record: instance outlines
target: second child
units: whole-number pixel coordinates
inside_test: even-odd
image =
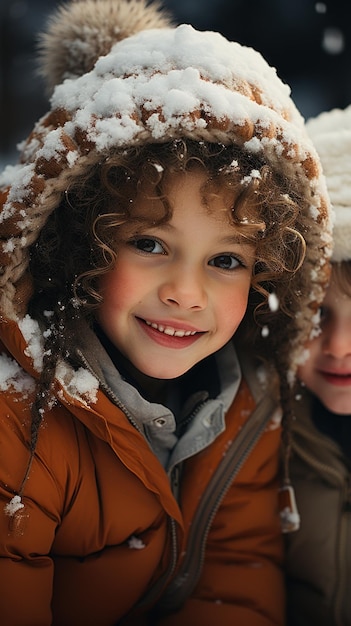
[[[296,394],[295,410],[296,418],[293,423],[291,478],[295,490],[301,525],[297,532],[287,535],[288,625],[293,626],[351,626],[350,586],[351,582],[351,280],[351,107],[324,112],[306,124],[320,155],[335,215],[333,235],[334,243],[331,280],[321,310],[321,331],[306,347],[306,358],[298,370],[300,385]]]

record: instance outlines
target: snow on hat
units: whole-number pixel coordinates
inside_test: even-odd
[[[295,323],[301,330],[300,340],[305,342],[313,326],[313,315],[323,298],[331,249],[329,201],[318,155],[306,132],[303,119],[291,99],[289,86],[282,82],[274,69],[253,49],[228,40],[218,32],[198,31],[188,25],[173,26],[158,4],[150,4],[145,0],[72,0],[53,15],[41,40],[41,68],[50,88],[58,82],[51,96],[51,110],[38,121],[28,139],[21,147],[20,164],[6,167],[0,182],[7,196],[0,219],[0,307],[3,314],[16,319],[21,314],[20,303],[25,300],[26,276],[29,252],[48,216],[59,204],[63,194],[73,180],[90,166],[104,159],[112,149],[148,143],[171,141],[179,137],[238,145],[248,152],[263,156],[273,169],[290,178],[294,191],[308,201],[308,215],[301,215],[307,241],[307,253],[302,272],[307,272],[306,283],[311,285],[309,293],[301,293],[301,313]]]
[[[322,113],[316,117],[309,120],[306,124],[307,129],[319,154],[326,179],[330,198],[335,214],[335,220],[333,228],[333,251],[332,260],[336,262],[351,260],[351,105],[344,109],[335,109]]]

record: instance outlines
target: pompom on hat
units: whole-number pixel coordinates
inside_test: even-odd
[[[137,32],[151,28],[160,28],[172,26],[171,16],[156,2],[151,5],[144,0],[136,2],[112,0],[77,0],[68,4],[62,5],[49,19],[47,31],[39,35],[39,53],[40,73],[45,80],[48,92],[52,91],[55,86],[67,78],[76,78],[92,70],[97,59],[101,56],[107,54],[115,43]]]
[[[38,121],[28,139],[21,144],[20,164],[6,167],[0,181],[6,199],[0,219],[0,309],[2,314],[14,319],[23,315],[29,250],[49,215],[60,203],[63,194],[73,180],[85,172],[88,167],[105,159],[112,150],[149,143],[173,141],[180,137],[225,144],[235,143],[248,152],[263,156],[272,168],[290,179],[293,190],[309,202],[308,215],[302,215],[307,246],[304,268],[308,288],[301,295],[301,313],[295,323],[300,332],[298,344],[305,342],[314,328],[313,317],[323,299],[331,250],[330,204],[318,155],[305,129],[304,121],[290,96],[290,89],[256,50],[228,40],[219,33],[197,31],[189,25],[173,26],[169,17],[158,4],[140,0],[71,0],[53,14],[40,41],[41,72],[46,78],[49,91],[53,89],[50,111]]]
[[[326,179],[330,198],[335,214],[335,220],[333,228],[333,250],[332,261],[338,262],[351,260],[351,105],[343,109],[335,108],[307,121],[306,127],[319,154]]]

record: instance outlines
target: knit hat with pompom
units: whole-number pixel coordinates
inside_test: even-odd
[[[332,260],[336,262],[351,260],[351,105],[344,109],[336,108],[308,120],[306,127],[320,156],[331,202],[335,213],[335,221],[333,229],[333,251]]]
[[[27,272],[29,251],[49,215],[60,203],[62,196],[73,180],[85,172],[88,167],[105,159],[112,150],[149,143],[173,141],[180,137],[225,144],[236,144],[249,153],[262,156],[275,171],[290,179],[292,189],[309,204],[305,215],[301,215],[302,229],[307,242],[307,252],[303,269],[309,290],[301,294],[301,312],[296,322],[299,332],[297,344],[303,344],[313,330],[315,314],[323,298],[331,249],[329,201],[318,155],[306,132],[303,119],[290,96],[290,89],[256,50],[228,40],[219,33],[197,31],[189,25],[173,26],[170,18],[158,3],[150,3],[145,0],[72,0],[54,12],[40,41],[41,72],[52,94],[50,111],[38,121],[28,139],[22,143],[19,164],[6,167],[0,181],[6,199],[0,219],[0,308],[2,315],[17,320],[24,312],[29,279]]]

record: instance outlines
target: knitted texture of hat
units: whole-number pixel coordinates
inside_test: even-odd
[[[71,75],[56,87],[51,98],[51,110],[37,122],[27,141],[22,143],[20,164],[5,168],[0,184],[8,195],[0,219],[0,264],[1,312],[16,320],[20,312],[13,303],[23,300],[20,291],[25,281],[29,252],[48,216],[59,204],[63,194],[73,180],[90,166],[106,158],[111,150],[149,143],[172,141],[181,137],[241,146],[245,151],[262,156],[273,169],[289,178],[294,189],[310,205],[306,221],[307,254],[304,266],[310,291],[301,295],[301,312],[296,322],[300,332],[300,343],[304,343],[314,328],[313,315],[323,298],[327,275],[326,268],[331,249],[329,201],[318,156],[305,130],[304,121],[290,97],[290,89],[256,50],[228,40],[219,33],[197,31],[189,25],[163,28],[158,5],[148,5],[142,0],[80,0],[65,4],[65,9],[53,16],[47,34],[42,37],[42,61],[46,46],[49,61],[43,65],[45,73],[50,73],[50,67],[60,67],[51,83]],[[121,34],[126,33],[131,14],[139,31],[121,40]],[[99,37],[90,23],[94,7],[99,14]],[[77,48],[84,51],[75,67],[70,56]],[[106,53],[102,43],[106,29],[107,48],[116,34],[116,42]],[[133,18],[148,6],[147,22]],[[65,70],[62,57],[68,60]]]
[[[309,119],[306,125],[308,131],[320,156],[330,198],[335,214],[335,220],[333,228],[333,251],[332,260],[336,262],[350,260],[351,256],[351,105],[344,109],[335,109],[322,113],[316,117]]]

